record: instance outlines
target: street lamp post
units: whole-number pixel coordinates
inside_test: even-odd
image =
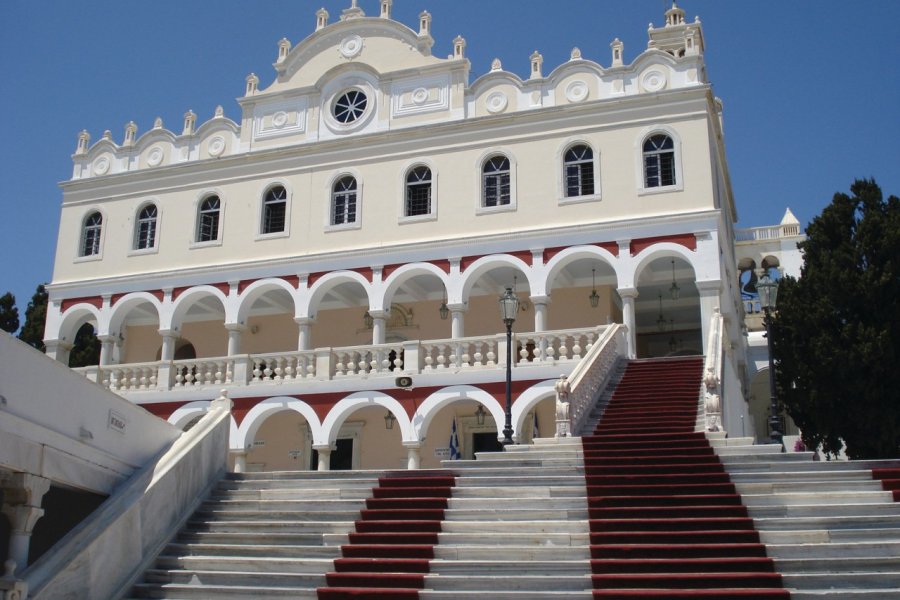
[[[771,439],[783,446],[783,437],[782,420],[777,402],[773,350],[771,331],[771,318],[776,306],[778,286],[778,282],[770,278],[768,274],[764,274],[757,283],[757,288],[759,295],[761,307],[765,313],[764,322],[766,331],[769,367],[770,389],[770,413],[769,422]]]
[[[507,334],[506,371],[505,425],[503,430],[504,438],[501,444],[505,447],[514,443],[512,437],[513,433],[511,411],[511,380],[512,346],[511,330],[517,314],[519,302],[517,296],[513,292],[512,288],[507,287],[504,294],[500,297],[499,302],[502,320],[506,326]]]

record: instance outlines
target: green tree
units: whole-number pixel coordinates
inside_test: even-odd
[[[95,365],[99,364],[101,344],[96,335],[94,327],[89,323],[84,323],[76,333],[69,359],[69,366],[73,368]]]
[[[46,318],[46,312],[48,299],[48,295],[43,284],[40,284],[37,288],[25,311],[25,322],[18,336],[20,340],[43,352],[45,351],[43,340]]]
[[[773,319],[772,338],[778,394],[787,411],[802,430],[805,443],[810,447],[822,446],[825,452],[837,453],[845,443],[847,455],[852,458],[900,457],[900,325],[900,199],[892,195],[885,201],[879,188],[873,180],[857,180],[851,187],[852,196],[841,193],[806,227],[807,240],[800,245],[805,260],[800,279],[785,278],[780,284],[777,314]]]
[[[9,333],[14,333],[18,330],[20,322],[18,309],[15,305],[15,297],[12,293],[8,292],[0,297],[0,329]]]

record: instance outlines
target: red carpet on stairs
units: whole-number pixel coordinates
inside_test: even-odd
[[[342,557],[334,561],[334,571],[326,574],[327,587],[318,588],[317,595],[320,600],[401,600],[418,598],[418,590],[423,588],[425,574],[429,572],[429,562],[434,556],[433,546],[437,543],[441,525],[455,479],[448,471],[401,471],[379,478],[379,483],[355,524],[355,532],[349,534],[349,544],[341,547]]]
[[[790,598],[781,581],[731,480],[702,431],[696,433],[703,358],[689,357],[630,361],[593,435],[582,437],[590,519],[593,591],[594,598],[668,600],[695,598],[709,600],[780,600]]]
[[[882,482],[882,486],[885,491],[891,491],[895,502],[900,502],[900,468],[879,468],[872,470],[873,478]]]

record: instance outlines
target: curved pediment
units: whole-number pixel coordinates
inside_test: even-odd
[[[380,74],[426,69],[430,69],[447,62],[431,55],[432,37],[427,33],[417,33],[405,25],[389,19],[374,17],[363,17],[339,22],[315,32],[289,51],[283,59],[275,63],[278,79],[260,93],[281,92],[292,89],[320,88],[329,74],[357,69]]]

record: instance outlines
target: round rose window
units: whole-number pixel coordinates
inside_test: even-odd
[[[333,115],[336,120],[343,124],[349,124],[354,122],[360,118],[364,113],[366,109],[368,100],[364,92],[354,89],[344,93],[338,97],[333,106]]]

